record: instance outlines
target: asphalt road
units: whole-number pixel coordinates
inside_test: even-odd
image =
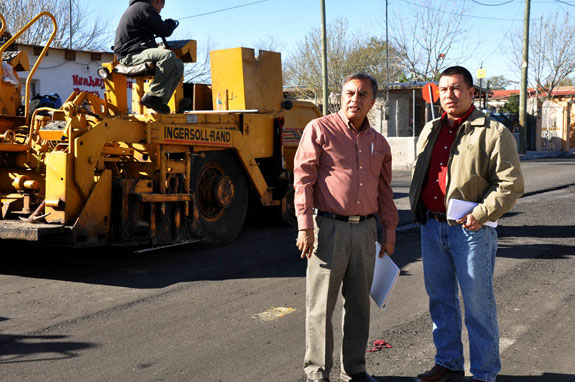
[[[138,255],[119,248],[65,250],[2,242],[0,274],[0,381],[303,381],[301,368],[304,345],[305,260],[300,259],[295,246],[295,229],[278,227],[253,219],[233,245],[215,249],[180,247]],[[521,199],[514,210],[501,219],[498,231],[500,238],[495,285],[499,308],[503,369],[498,382],[560,382],[575,381],[574,343],[575,285],[573,278],[575,249],[575,158],[522,161],[527,180],[527,196]],[[406,201],[409,172],[394,172],[394,188],[404,227],[399,233],[395,259],[403,271],[385,313],[372,308],[371,341],[384,338],[393,348],[368,353],[368,369],[382,381],[411,381],[414,375],[432,366],[434,353],[426,296],[423,288],[418,229],[410,229]],[[332,375],[336,381],[339,370],[334,369]],[[339,327],[339,313],[334,326]]]

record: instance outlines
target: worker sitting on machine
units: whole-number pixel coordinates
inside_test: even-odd
[[[114,46],[114,52],[120,63],[127,66],[137,65],[146,62],[155,62],[155,72],[148,91],[141,99],[141,104],[159,113],[169,113],[170,109],[167,104],[183,76],[183,63],[172,50],[159,47],[155,40],[156,36],[164,38],[170,36],[178,25],[177,21],[170,19],[162,20],[160,13],[165,4],[165,0],[130,0],[129,6],[123,15],[117,28]]]

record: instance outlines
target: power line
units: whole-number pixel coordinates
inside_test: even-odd
[[[199,17],[223,12],[230,10],[241,8],[253,5],[270,1],[274,1],[272,0],[259,0],[261,1],[257,1],[243,4],[236,6],[220,9],[212,11],[194,15],[179,18],[176,20],[182,20]],[[111,32],[107,32],[104,34],[113,34],[116,32],[114,31],[109,31]]]
[[[559,0],[555,0],[555,2],[557,2],[571,6],[575,7],[575,4],[572,4],[565,1]]]
[[[415,6],[424,8],[435,11],[464,17],[490,20],[501,21],[519,21],[523,19],[518,19],[496,18],[482,16],[470,15],[446,11],[428,6],[419,4],[406,0],[400,0],[404,2]]]
[[[493,7],[500,6],[507,4],[508,4],[514,1],[515,0],[510,0],[500,3],[496,4],[492,4],[482,3],[478,1],[474,0],[472,0],[472,2],[483,6],[489,6]]]
[[[496,48],[485,58],[484,57],[484,61],[486,61],[499,49],[503,42],[507,37],[507,36],[510,32],[512,28],[514,23],[510,23],[509,27],[507,31],[500,41]],[[517,17],[517,15],[519,12],[521,8],[521,3],[519,8],[518,6],[516,13],[515,12],[515,17]]]
[[[182,20],[192,18],[208,15],[222,12],[235,9],[241,8],[260,3],[271,1],[272,0],[259,0],[261,1],[257,1],[240,5],[217,10],[204,13],[180,18],[177,20]]]
[[[559,0],[542,0],[538,1],[531,1],[532,4],[544,4],[555,3]],[[524,4],[524,0],[509,0],[508,3],[510,3],[514,2]],[[451,0],[454,1],[461,2],[465,2],[469,0]],[[474,1],[475,2],[479,4],[487,6],[491,6],[491,4],[482,4],[478,2]],[[505,2],[501,4],[496,4],[495,6],[508,4]],[[567,3],[565,4],[570,5],[574,5],[575,7],[575,4]]]

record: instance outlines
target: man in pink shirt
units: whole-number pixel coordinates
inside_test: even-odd
[[[377,233],[375,214],[379,215],[383,227],[381,254],[393,255],[398,217],[391,187],[391,154],[389,145],[383,136],[370,127],[367,114],[374,104],[377,91],[377,80],[364,73],[354,73],[346,78],[342,86],[341,111],[311,121],[305,128],[295,158],[295,205],[299,231],[297,242],[302,258],[308,258],[306,285],[306,352],[304,362],[304,371],[309,381],[328,381],[332,365],[333,331],[331,320],[341,285],[343,298],[343,337],[341,353],[341,379],[354,382],[372,382],[377,381],[366,372],[365,355],[369,335],[370,301],[369,295],[373,274]]]

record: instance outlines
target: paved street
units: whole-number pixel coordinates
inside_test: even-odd
[[[295,245],[296,229],[275,226],[253,218],[235,243],[226,247],[211,249],[179,247],[137,255],[124,248],[66,250],[2,242],[0,274],[0,381],[188,381],[214,382],[249,381],[303,381],[301,368],[304,346],[305,260],[301,260]],[[575,273],[575,157],[523,161],[522,166],[527,178],[527,194],[500,222],[495,286],[500,318],[503,369],[498,382],[575,382],[575,332]],[[385,313],[372,308],[371,342],[382,338],[393,347],[368,354],[368,369],[382,381],[412,381],[416,374],[432,366],[434,353],[419,251],[419,230],[412,227],[406,199],[409,182],[409,171],[394,172],[394,189],[403,227],[399,232],[395,260],[403,271]],[[336,381],[340,369],[334,369],[331,378]],[[339,313],[333,326],[339,327]]]

